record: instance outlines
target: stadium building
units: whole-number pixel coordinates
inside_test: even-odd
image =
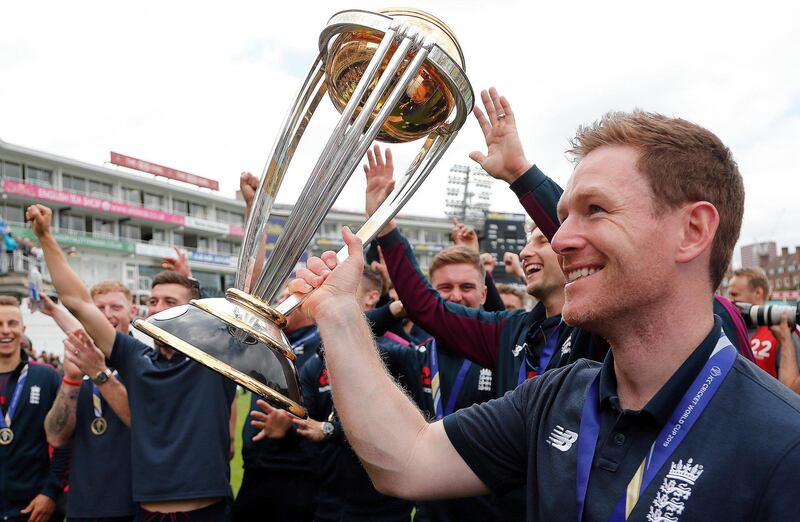
[[[119,165],[130,165],[154,173],[153,167],[183,175],[186,180],[199,186],[165,179],[165,173],[158,176],[114,166],[99,166],[0,141],[0,181],[2,185],[1,217],[15,235],[35,239],[24,219],[25,208],[34,203],[43,203],[54,210],[53,229],[56,239],[68,255],[69,262],[88,286],[106,279],[120,280],[132,289],[142,304],[148,294],[152,277],[160,271],[163,257],[175,255],[174,246],[187,251],[193,273],[210,295],[218,296],[234,284],[237,260],[244,232],[243,212],[245,203],[239,199],[223,196],[205,187],[215,182],[123,156],[112,154],[112,161]],[[433,255],[449,244],[450,220],[443,218],[405,216],[397,219],[401,228],[413,244],[423,269],[427,267]],[[364,214],[332,210],[312,240],[308,252],[315,254],[342,246],[340,231],[342,225],[359,226],[364,222]],[[277,238],[292,206],[277,204],[273,210],[271,235]],[[26,273],[30,267],[17,255],[6,263],[6,281],[14,271]],[[24,287],[13,281],[20,294]]]

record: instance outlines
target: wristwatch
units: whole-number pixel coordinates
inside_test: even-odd
[[[333,436],[335,429],[333,424],[329,422],[322,422],[321,426],[321,430],[323,434],[325,440],[329,439]]]
[[[96,385],[100,385],[106,383],[112,375],[112,373],[110,369],[107,368],[102,371],[98,372],[91,380]]]

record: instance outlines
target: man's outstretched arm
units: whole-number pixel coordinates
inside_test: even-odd
[[[315,318],[326,349],[326,362],[331,379],[333,398],[350,444],[359,456],[376,488],[384,494],[411,499],[439,498],[485,494],[488,489],[461,458],[451,443],[441,422],[428,424],[422,414],[388,374],[379,355],[368,326],[355,297],[363,266],[362,244],[357,237],[346,228],[343,234],[349,253],[348,259],[331,272],[336,265],[335,254],[327,251],[321,258],[309,258],[308,268],[299,270],[297,279],[290,283],[289,290],[306,294],[314,287],[318,287],[303,304],[303,311]]]
[[[39,204],[28,207],[25,218],[32,223],[33,230],[39,240],[55,288],[63,304],[81,324],[106,357],[110,357],[113,347],[116,333],[114,328],[94,304],[88,289],[80,278],[69,265],[63,253],[51,233],[50,227],[52,215],[51,209]]]

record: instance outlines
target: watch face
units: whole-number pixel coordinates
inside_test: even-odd
[[[334,426],[330,423],[325,421],[322,425],[322,430],[324,434],[328,436],[332,435],[334,431]]]
[[[101,372],[99,373],[98,373],[94,380],[97,384],[101,384],[106,382],[108,380],[108,376],[106,372]]]

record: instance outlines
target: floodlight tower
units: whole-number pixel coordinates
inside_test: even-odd
[[[484,217],[484,210],[488,209],[491,196],[492,179],[482,168],[475,166],[456,165],[451,167],[448,179],[446,204],[447,208],[446,213],[448,217],[455,218],[478,229],[482,228]]]

